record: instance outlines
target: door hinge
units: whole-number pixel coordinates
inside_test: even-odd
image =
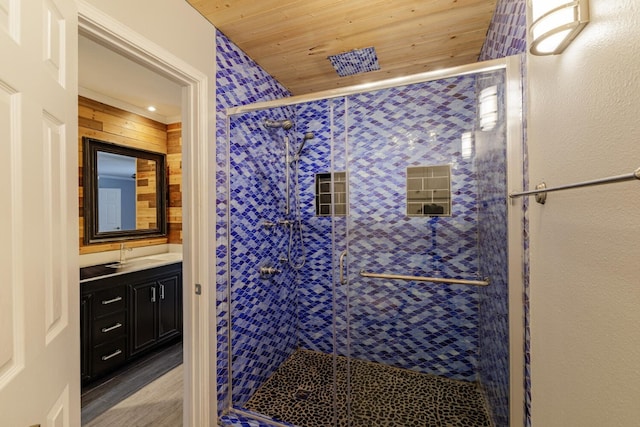
[[[201,295],[202,291],[202,289],[201,284],[195,284],[195,294],[197,295]]]

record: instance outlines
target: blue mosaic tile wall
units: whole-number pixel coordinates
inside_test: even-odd
[[[411,90],[400,88],[353,96],[349,104],[349,118],[350,222],[349,246],[351,339],[351,356],[461,380],[475,380],[477,364],[477,290],[471,287],[402,282],[379,279],[362,279],[357,274],[360,270],[441,277],[473,278],[478,269],[477,236],[476,175],[472,163],[460,155],[461,134],[473,130],[475,118],[475,77],[467,76],[411,86]],[[406,166],[452,164],[452,217],[412,218],[406,217]]]
[[[220,417],[221,424],[225,426],[236,427],[275,427],[271,424],[267,423],[263,421],[257,421],[245,416],[238,414],[230,414]]]
[[[297,348],[297,299],[294,270],[280,266],[279,257],[286,252],[287,230],[282,227],[264,227],[264,221],[276,223],[283,218],[284,198],[284,141],[282,129],[266,130],[262,123],[266,118],[281,119],[292,116],[285,111],[279,112],[273,111],[252,113],[230,119],[230,131],[231,141],[229,167],[230,193],[230,242],[231,299],[232,397],[234,405],[242,405],[257,389]],[[281,269],[282,273],[263,277],[258,270],[263,266],[269,266]]]
[[[498,86],[498,103],[499,119],[494,129],[475,132],[476,154],[475,160],[478,172],[479,201],[480,205],[478,222],[479,226],[480,270],[491,279],[490,286],[480,289],[479,330],[479,378],[493,412],[495,427],[509,427],[509,347],[508,274],[507,233],[506,150],[506,136],[504,114],[504,72],[500,71],[478,77],[478,90],[493,86]]]
[[[486,39],[479,57],[480,61],[506,57],[523,53],[526,49],[526,0],[499,0],[496,5],[496,9],[488,30]]]
[[[344,223],[344,218],[315,217],[315,174],[331,171],[332,159],[331,147],[333,135],[332,128],[336,120],[344,122],[344,105],[338,100],[323,100],[296,106],[296,120],[300,132],[314,132],[314,139],[307,142],[299,163],[299,180],[301,204],[301,211],[305,232],[306,266],[298,272],[298,307],[300,343],[302,347],[329,354],[333,353],[333,328],[334,302],[340,304],[345,299],[335,299],[333,291],[334,278],[333,271],[335,265],[332,230],[333,220]],[[336,348],[341,349],[347,343],[343,339]],[[298,137],[295,146],[299,144]]]
[[[475,170],[471,161],[463,159],[460,154],[460,135],[474,128],[475,112],[475,77],[462,77],[403,88],[392,89],[335,100],[312,103],[298,107],[297,122],[304,125],[300,132],[313,131],[317,136],[306,149],[301,165],[303,216],[307,232],[308,267],[300,272],[298,305],[301,346],[331,354],[336,333],[337,353],[400,367],[475,381],[477,361],[477,290],[469,287],[395,282],[376,279],[363,279],[358,274],[360,269],[382,272],[473,278],[478,268]],[[407,218],[405,211],[406,166],[453,164],[454,216],[446,218]],[[344,152],[348,152],[350,202],[349,233],[346,237],[346,219],[342,217],[315,217],[313,203],[314,173],[345,170]],[[339,286],[332,292],[331,283],[339,283],[333,272],[339,253],[348,246],[349,287]],[[333,310],[332,299],[336,302],[336,331],[332,323]],[[336,242],[332,248],[332,227]],[[352,345],[347,347],[347,334]],[[351,321],[347,330],[347,315]]]
[[[289,96],[289,92],[264,71],[225,37],[221,32],[217,32],[217,82],[216,95],[217,111],[216,146],[217,168],[216,178],[217,206],[216,248],[217,264],[216,302],[217,322],[217,386],[218,410],[220,414],[229,404],[229,356],[230,352],[228,339],[229,327],[227,320],[229,308],[228,292],[229,220],[227,212],[229,208],[229,164],[225,108]],[[244,381],[240,385],[240,389],[245,389],[255,383],[261,381],[260,377],[268,373],[268,368],[263,372],[256,374],[255,370],[264,367],[268,355],[261,360],[247,360],[247,365],[234,364]],[[275,290],[264,290],[272,300],[276,300],[281,296]],[[276,325],[282,320],[281,313],[275,313],[273,319],[265,319]],[[250,345],[256,346],[255,338],[250,335],[249,340]],[[243,343],[233,343],[243,348],[245,353],[249,347],[242,347]],[[267,342],[273,341],[273,337],[267,337]],[[262,248],[266,242],[261,242],[258,247]],[[235,240],[236,244],[245,236],[240,235],[240,240]],[[270,203],[265,203],[265,209],[269,207]],[[258,306],[259,310],[264,310],[264,306]],[[253,283],[257,282],[254,276]]]

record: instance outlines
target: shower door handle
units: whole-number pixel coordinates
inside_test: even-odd
[[[341,254],[339,258],[339,276],[340,284],[346,284],[346,280],[344,274],[344,260],[347,255],[347,251],[345,249]]]

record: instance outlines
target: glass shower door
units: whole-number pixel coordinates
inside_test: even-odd
[[[346,265],[336,261],[336,353],[347,357],[346,383],[348,394],[346,416],[350,427],[396,425],[490,425],[483,398],[475,382],[482,367],[479,360],[482,291],[479,286],[455,285],[389,278],[384,275],[453,278],[482,281],[480,251],[482,184],[478,178],[478,168],[484,167],[476,158],[473,144],[489,138],[504,143],[504,126],[481,130],[477,118],[481,76],[469,75],[349,96],[346,102],[346,138],[335,142],[344,144],[345,166],[348,188],[348,212],[346,230],[336,226],[336,256],[347,251]],[[503,179],[498,193],[502,205],[506,206]],[[348,280],[340,282],[339,275],[344,273]],[[504,156],[496,168],[504,166]],[[497,151],[504,152],[504,144]]]
[[[226,157],[229,174],[228,210],[219,216],[228,220],[228,244],[223,258],[229,261],[228,301],[221,301],[220,311],[229,310],[229,323],[221,322],[219,348],[222,385],[221,401],[227,409],[300,427],[419,425],[486,425],[486,414],[477,409],[477,380],[492,397],[491,406],[508,414],[508,331],[506,307],[506,200],[503,71],[493,71],[330,99],[237,114],[229,120],[230,143]],[[491,275],[490,287],[433,283],[376,276],[388,274],[478,280]],[[495,103],[483,108],[490,113],[486,123],[478,122],[478,100],[496,94]],[[298,202],[304,245],[298,245]],[[293,126],[285,130],[282,120],[291,120]],[[265,120],[275,121],[276,126],[265,126]]]

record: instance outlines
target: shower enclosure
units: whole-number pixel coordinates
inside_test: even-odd
[[[508,242],[508,180],[523,180],[517,167],[508,168],[508,97],[510,81],[505,63],[497,61],[456,73],[388,85],[375,90],[352,89],[349,93],[287,100],[231,109],[227,121],[228,143],[226,292],[217,299],[226,309],[218,322],[219,410],[262,421],[263,425],[295,425],[300,427],[363,426],[510,425],[510,335]]]

